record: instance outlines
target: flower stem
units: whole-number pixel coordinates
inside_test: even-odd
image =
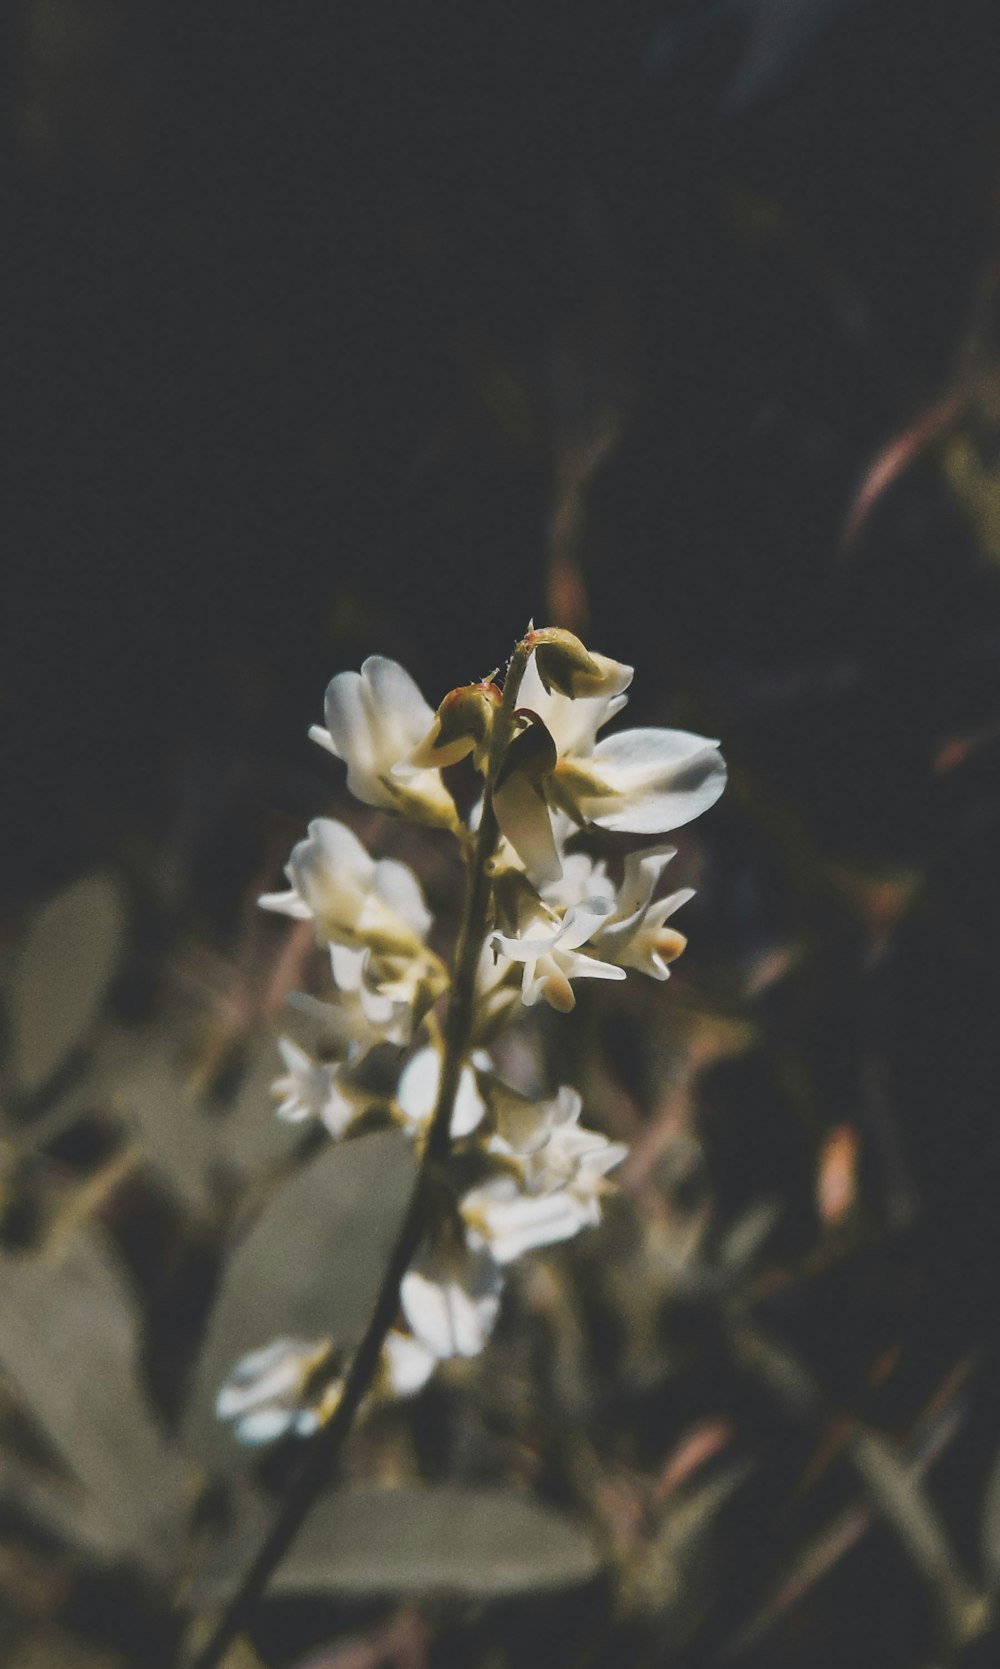
[[[530,650],[523,641],[517,645],[507,670],[502,701],[494,719],[482,813],[470,864],[465,901],[443,1030],[443,1058],[439,1089],[426,1144],[407,1208],[381,1283],[375,1305],[346,1377],[342,1396],[331,1419],[311,1440],[280,1511],[240,1585],[209,1638],[192,1661],[189,1669],[219,1669],[231,1644],[245,1629],[272,1575],[291,1546],[307,1516],[336,1469],[359,1408],[371,1388],[378,1369],[384,1342],[398,1312],[400,1284],[423,1238],[433,1174],[447,1157],[451,1141],[451,1118],[459,1080],[472,1035],[477,967],[489,923],[492,888],[489,866],[499,835],[492,797],[493,784],[512,733],[517,692]]]

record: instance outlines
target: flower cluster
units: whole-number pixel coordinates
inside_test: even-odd
[[[540,1099],[505,1081],[489,1049],[522,1008],[542,1002],[563,1013],[575,1006],[574,982],[582,978],[622,980],[632,968],[662,981],[686,942],[668,920],[692,895],[690,888],[655,897],[674,848],[660,843],[627,852],[616,880],[607,866],[570,845],[588,826],[635,835],[660,835],[697,817],[721,795],[726,775],[716,742],[681,731],[649,727],[598,734],[626,703],[632,668],[590,651],[569,631],[531,628],[516,648],[501,687],[492,677],[449,692],[435,713],[399,664],[378,656],[330,681],[323,726],[310,734],[347,765],[347,787],[367,804],[456,835],[469,871],[466,912],[452,970],[427,943],[433,921],[415,874],[401,861],[373,858],[346,824],[316,818],[286,865],[289,889],[262,897],[264,908],[311,921],[318,945],[330,955],[331,1001],[309,1003],[323,1025],[322,1057],[316,1059],[287,1038],[280,1046],[286,1072],[274,1083],[279,1118],[320,1121],[339,1140],[379,1109],[401,1125],[421,1151],[422,1235],[398,1290],[401,1327],[387,1332],[372,1394],[405,1395],[419,1390],[440,1360],[481,1352],[497,1320],[506,1267],[529,1251],[563,1241],[600,1220],[601,1200],[626,1149],[580,1123],[581,1097],[567,1085]],[[314,1431],[337,1407],[350,1359],[329,1340],[280,1339],[240,1361],[218,1397],[218,1411],[248,1443]],[[482,795],[465,821],[441,772],[464,759],[481,778]],[[397,1063],[396,1089],[388,1102],[368,1059],[376,1049]]]

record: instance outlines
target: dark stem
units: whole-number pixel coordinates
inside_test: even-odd
[[[492,798],[492,786],[511,733],[516,696],[529,651],[519,643],[508,668],[502,702],[495,719],[483,808],[469,871],[465,901],[443,1031],[443,1062],[438,1094],[423,1155],[411,1196],[367,1327],[351,1363],[341,1398],[330,1421],[312,1438],[284,1502],[257,1555],[209,1639],[190,1663],[190,1669],[219,1669],[230,1646],[246,1628],[270,1578],[290,1548],[302,1524],[335,1471],[360,1406],[374,1382],[386,1337],[398,1312],[400,1284],[423,1238],[433,1175],[449,1153],[451,1117],[461,1072],[471,1039],[478,961],[489,924],[492,888],[489,866],[499,834]]]

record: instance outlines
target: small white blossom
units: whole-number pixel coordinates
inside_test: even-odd
[[[237,1438],[248,1445],[268,1443],[284,1435],[309,1435],[335,1407],[343,1388],[341,1379],[327,1380],[317,1397],[309,1397],[310,1382],[331,1355],[329,1340],[308,1342],[280,1337],[267,1346],[242,1356],[216,1397],[217,1418],[234,1421]]]
[[[320,817],[309,824],[308,837],[294,846],[285,872],[292,884],[290,891],[263,895],[259,900],[262,908],[313,921],[319,943],[404,952],[421,946],[431,922],[417,879],[406,865],[392,859],[373,860],[355,834],[343,822]]]
[[[325,699],[326,727],[312,726],[309,736],[347,764],[347,787],[357,798],[370,805],[411,816],[417,820],[454,829],[458,823],[455,807],[437,769],[407,767],[406,761],[430,731],[436,717],[412,678],[397,662],[379,655],[364,660],[360,673],[349,671],[335,675],[328,686]]]
[[[596,732],[627,703],[624,693],[575,698],[546,688],[531,656],[518,691],[519,708],[540,722],[551,741],[553,758],[548,769],[513,771],[494,798],[501,828],[522,859],[530,877],[540,886],[558,879],[561,868],[547,808],[557,806],[579,823],[592,823],[610,830],[647,834],[667,832],[692,820],[714,803],[723,791],[727,774],[716,741],[684,731],[647,727],[619,732],[598,741]]]
[[[461,1203],[461,1213],[466,1224],[470,1245],[475,1248],[486,1248],[499,1266],[509,1263],[528,1252],[571,1238],[591,1220],[587,1210],[576,1197],[566,1191],[534,1196],[524,1193],[514,1176],[496,1176],[465,1195]]]
[[[441,1074],[441,1054],[437,1047],[429,1046],[418,1051],[409,1061],[400,1078],[396,1094],[396,1105],[405,1127],[411,1135],[425,1135],[430,1126],[439,1091]],[[479,1126],[485,1114],[485,1105],[477,1087],[476,1076],[470,1065],[466,1064],[462,1068],[453,1104],[450,1131],[453,1140],[467,1136]],[[473,1058],[476,1065],[489,1067],[489,1057],[478,1050]]]
[[[478,1355],[484,1348],[498,1318],[503,1281],[498,1266],[486,1250],[470,1248],[460,1241],[444,1244],[424,1243],[401,1282],[400,1299],[405,1318],[413,1333],[438,1360]]]
[[[614,909],[611,899],[595,898],[569,908],[561,920],[540,904],[534,913],[519,923],[519,931],[515,936],[495,932],[490,943],[498,953],[512,961],[523,963],[522,1000],[528,1007],[543,999],[559,1012],[569,1012],[576,1004],[570,981],[576,978],[587,977],[620,980],[626,977],[623,968],[582,952],[580,948],[592,938]]]
[[[534,1100],[517,1092],[493,1074],[479,1074],[479,1085],[486,1101],[494,1132],[486,1145],[491,1154],[519,1158],[536,1153],[548,1142],[554,1127],[578,1117],[581,1105],[578,1093],[568,1086],[562,1086],[552,1099]]]
[[[287,1073],[274,1081],[272,1092],[279,1100],[277,1116],[289,1122],[298,1122],[313,1118],[319,1119],[336,1139],[342,1135],[359,1111],[358,1103],[346,1094],[338,1081],[341,1069],[339,1063],[317,1062],[288,1037],[278,1039],[278,1047],[287,1069]]]
[[[524,1186],[530,1194],[540,1195],[566,1191],[575,1198],[585,1213],[585,1222],[593,1226],[600,1220],[599,1198],[608,1191],[607,1173],[625,1159],[628,1150],[625,1144],[611,1142],[600,1132],[579,1126],[580,1097],[571,1091],[574,1099],[565,1101],[553,1123],[548,1142],[523,1161]]]
[[[686,943],[684,935],[664,925],[670,916],[696,895],[693,888],[683,888],[653,903],[653,895],[663,869],[676,854],[674,847],[662,846],[632,853],[625,860],[623,880],[616,897],[614,912],[600,929],[595,941],[602,954],[625,967],[634,968],[658,980],[669,978],[668,964],[682,952]]]

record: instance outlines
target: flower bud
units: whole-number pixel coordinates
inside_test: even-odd
[[[483,772],[488,753],[494,713],[501,699],[500,691],[490,679],[482,682],[455,688],[446,695],[438,707],[431,728],[405,761],[406,765],[421,768],[443,767],[456,763],[472,751],[476,768]]]
[[[534,648],[537,671],[547,693],[554,691],[571,698],[611,697],[622,693],[632,681],[633,668],[587,649],[574,634],[562,628],[550,627],[530,632],[525,641]]]

